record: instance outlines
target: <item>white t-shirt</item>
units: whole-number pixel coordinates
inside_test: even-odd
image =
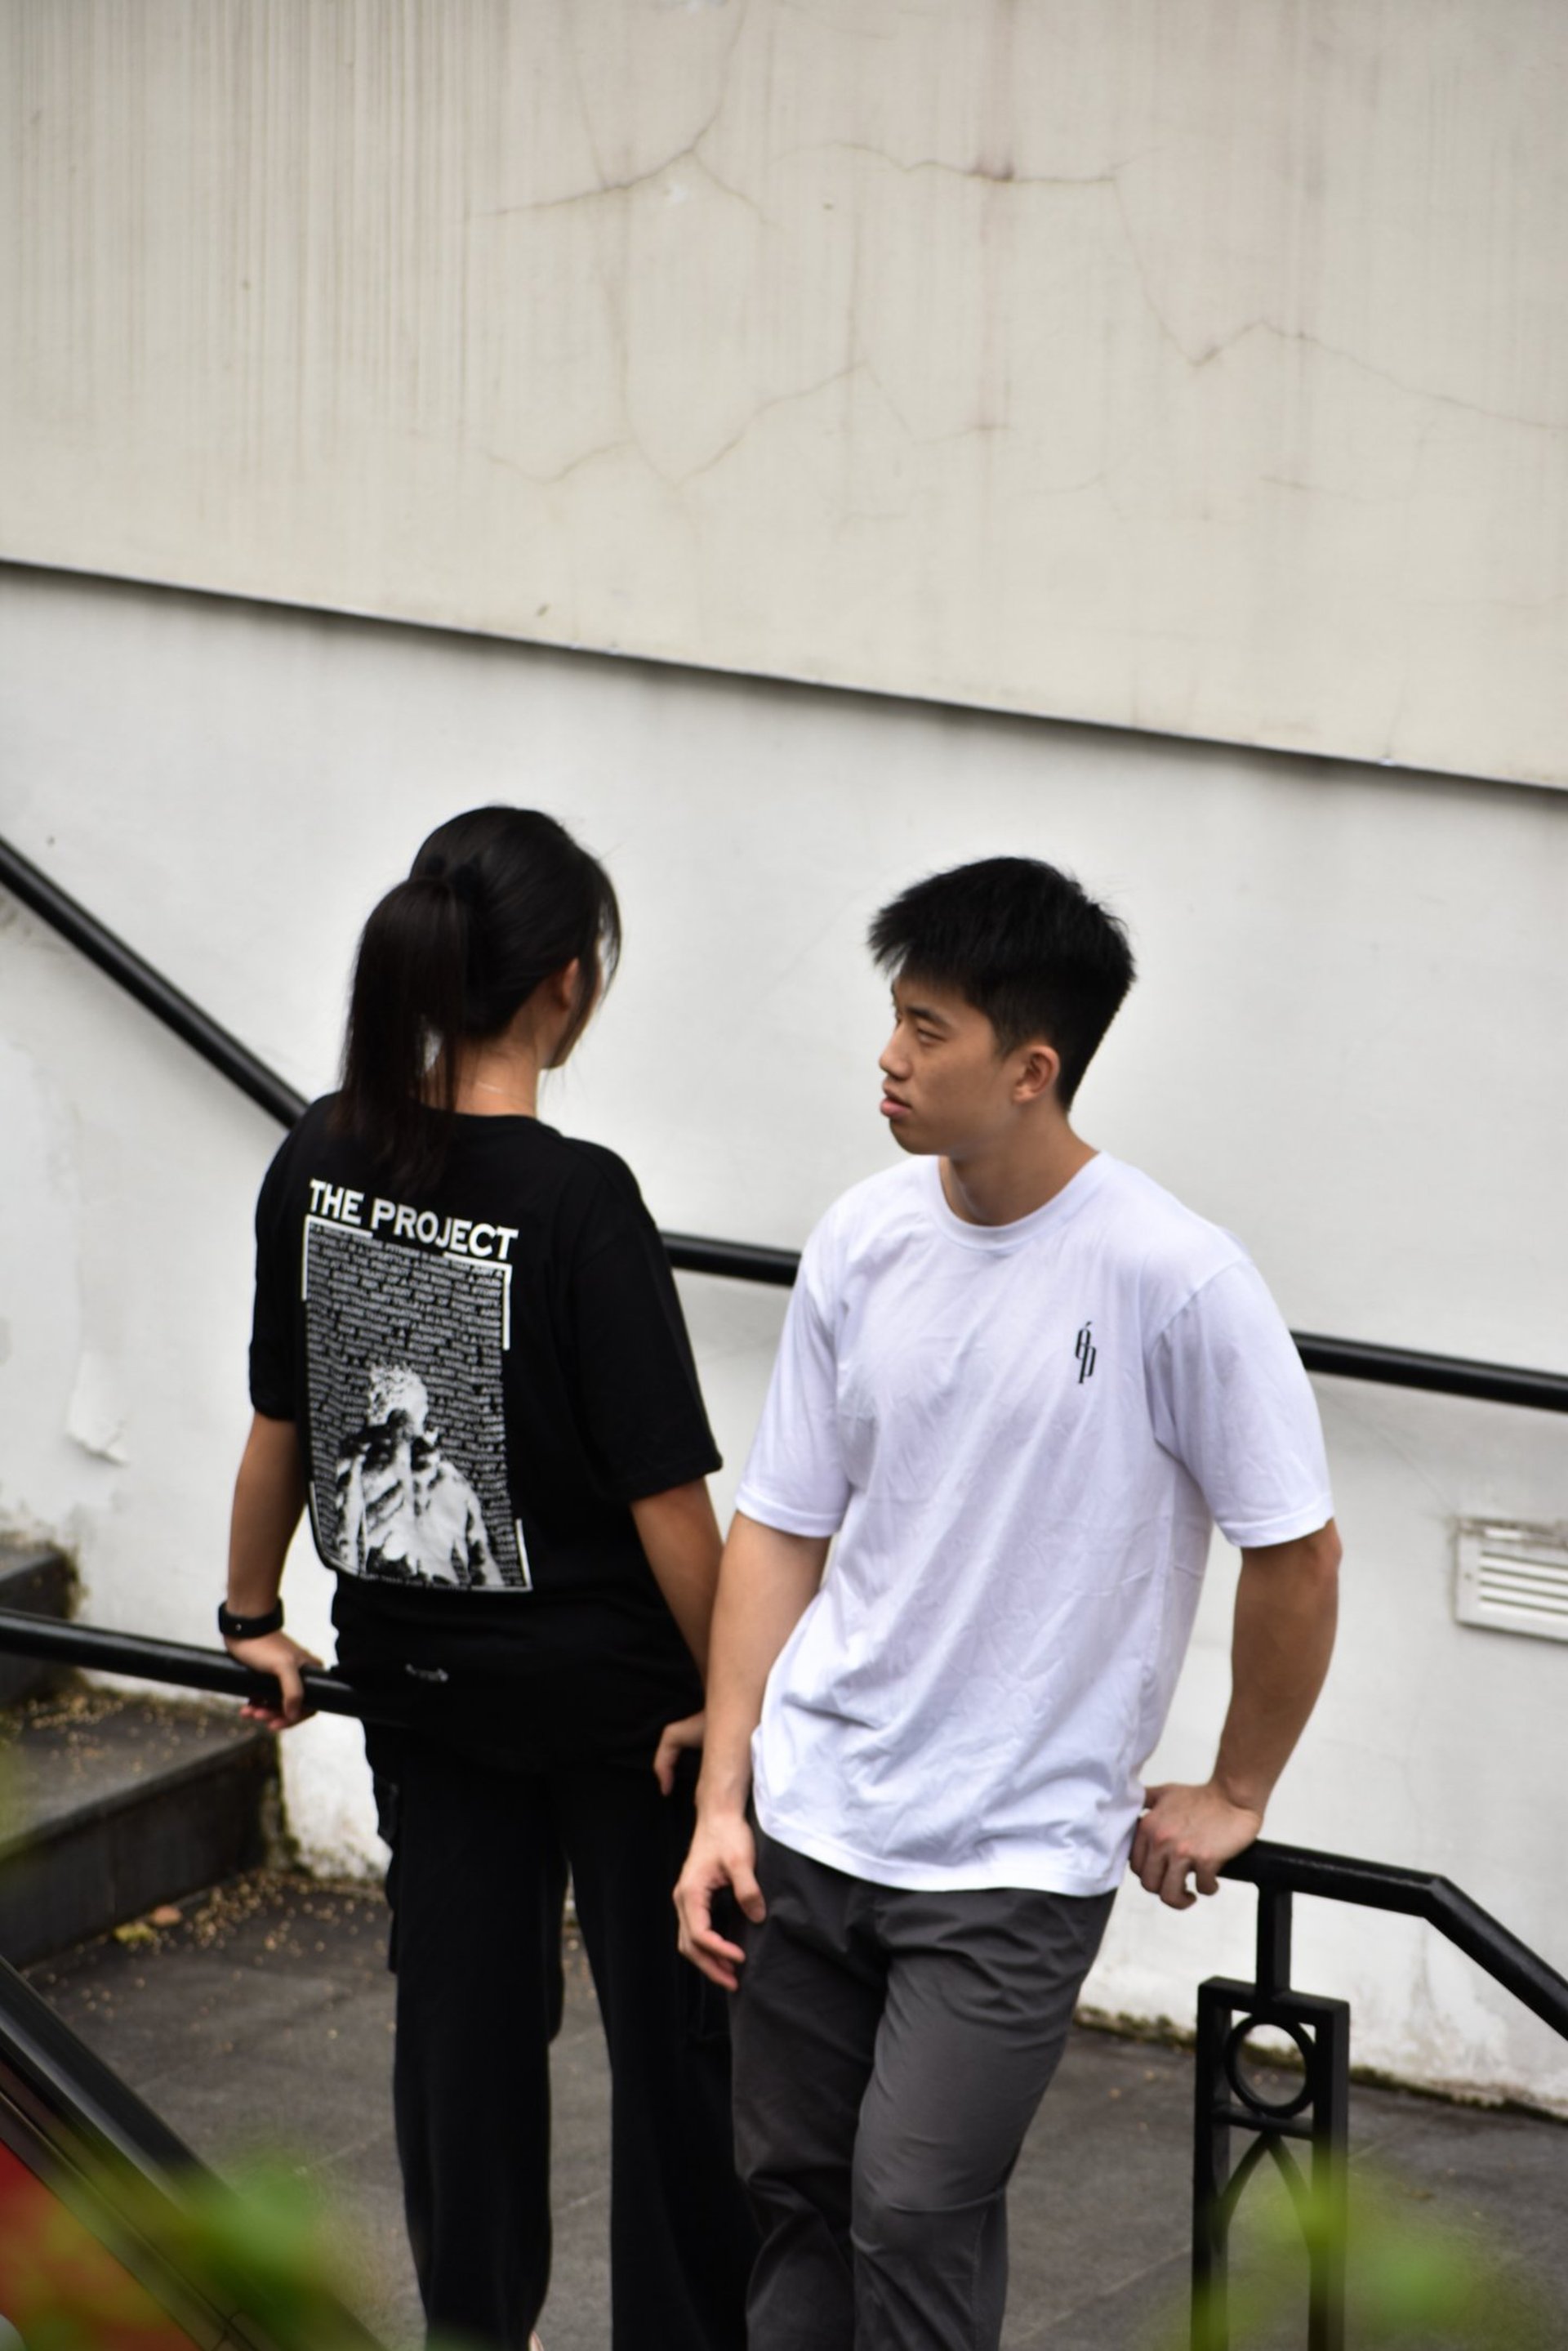
[[[1141,1770],[1162,1729],[1196,1609],[1212,1522],[1241,1548],[1281,1542],[1322,1528],[1333,1511],[1316,1405],[1288,1330],[1241,1246],[1133,1168],[1099,1154],[1037,1212],[1002,1228],[968,1224],[947,1207],[935,1158],[913,1159],[854,1188],[833,1207],[809,1239],[737,1504],[753,1520],[792,1533],[837,1536],[825,1579],[772,1669],[753,1752],[756,1808],[767,1834],[869,1882],[918,1889],[1014,1886],[1092,1895],[1119,1880],[1142,1800]]]

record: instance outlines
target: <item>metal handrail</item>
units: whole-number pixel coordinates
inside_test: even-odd
[[[1568,1375],[1543,1370],[1513,1366],[1293,1331],[1292,1335],[1306,1370],[1317,1374],[1535,1409],[1568,1413]]]
[[[665,1232],[660,1237],[675,1270],[740,1280],[764,1286],[791,1288],[799,1273],[800,1252],[757,1244],[726,1241],[703,1237]]]
[[[7,842],[0,839],[0,883],[251,1099],[286,1126],[294,1124],[306,1106],[305,1099],[166,977]]]
[[[1568,2037],[1568,1981],[1449,1879],[1433,1873],[1260,1840],[1220,1868],[1220,1876],[1256,1886],[1262,1897],[1299,1894],[1424,1918],[1557,2031]],[[248,1668],[226,1651],[151,1638],[111,1629],[0,1608],[0,1651],[274,1705],[279,1695],[275,1677]],[[379,1716],[379,1701],[338,1675],[306,1666],[301,1676],[312,1708],[351,1717]]]
[[[34,1657],[61,1666],[82,1667],[275,1707],[281,1695],[275,1677],[248,1668],[229,1653],[0,1608],[0,1651]],[[325,1668],[305,1667],[301,1677],[310,1707],[317,1711],[379,1720],[401,1719]]]
[[[1308,1372],[1543,1410],[1568,1412],[1568,1375],[1294,1331],[1291,1335]],[[798,1270],[799,1254],[785,1249],[667,1232],[661,1237],[675,1270],[783,1287],[792,1286]]]
[[[1267,1897],[1300,1894],[1420,1918],[1438,1931],[1561,2035],[1568,2039],[1568,1980],[1450,1880],[1440,1875],[1259,1840],[1220,1870],[1222,1877],[1256,1886],[1261,1896],[1261,1925]],[[1271,1971],[1261,1963],[1260,1979]]]
[[[306,1100],[241,1042],[11,845],[0,838],[0,883],[186,1042],[205,1061],[284,1125],[293,1125],[306,1106]],[[1312,1333],[1292,1333],[1308,1372],[1568,1414],[1568,1374],[1501,1364]],[[796,1251],[683,1234],[664,1234],[664,1243],[675,1270],[787,1288],[794,1281],[799,1261]]]
[[[1459,1888],[1438,1874],[1260,1840],[1220,1869],[1222,1878],[1256,1886],[1260,1895],[1260,1928],[1270,1902],[1298,1894],[1423,1918],[1560,2033],[1568,2038],[1568,1980]],[[0,1651],[275,1706],[280,1696],[275,1677],[248,1668],[225,1651],[154,1639],[121,1631],[0,1608]],[[341,1676],[306,1666],[301,1675],[309,1706],[317,1711],[378,1719],[395,1718],[395,1711]],[[1262,1957],[1261,1934],[1260,1980],[1276,1971]]]

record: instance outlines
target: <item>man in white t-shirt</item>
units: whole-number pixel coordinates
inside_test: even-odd
[[[1250,1843],[1319,1690],[1332,1648],[1339,1552],[1315,1404],[1287,1329],[1241,1245],[1138,1173],[1085,1144],[1068,1121],[1074,1092],[1134,977],[1122,925],[1062,873],[1029,859],[994,859],[924,880],[877,915],[870,943],[894,984],[882,1111],[909,1160],[841,1197],[809,1239],[726,1550],[713,1625],[697,1834],[677,1893],[683,1950],[711,1979],[739,1992],[733,2017],[737,2158],[764,2231],[749,2304],[750,2351],[995,2351],[1006,2294],[1005,2188],[1023,2137],[1050,2080],[1127,1857],[1145,1887],[1176,1908],[1217,1890],[1219,1866]],[[1189,1638],[1213,1522],[1243,1553],[1235,1614],[1231,1700],[1207,1783],[1144,1787]]]

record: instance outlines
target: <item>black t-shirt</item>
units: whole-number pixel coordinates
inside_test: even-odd
[[[251,1395],[257,1412],[299,1426],[316,1549],[337,1575],[338,1663],[356,1683],[443,1739],[528,1763],[648,1750],[662,1724],[701,1705],[701,1681],[641,1551],[629,1503],[705,1476],[719,1465],[668,1259],[630,1172],[614,1154],[523,1116],[457,1117],[441,1181],[425,1196],[398,1197],[365,1148],[330,1127],[330,1099],[312,1104],[275,1155],[259,1197]]]

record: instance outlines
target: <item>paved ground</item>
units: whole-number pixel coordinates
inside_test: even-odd
[[[29,1971],[57,2009],[202,2154],[221,2166],[248,2147],[293,2149],[338,2204],[358,2247],[358,2302],[389,2346],[410,2346],[419,2336],[417,2303],[402,2240],[389,2107],[391,2006],[379,1897],[273,1876],[185,1904],[178,1924],[128,1930]],[[1013,2279],[1007,2351],[1135,2351],[1183,2339],[1161,2325],[1180,2313],[1189,2226],[1190,2063],[1182,2052],[1086,2032],[1077,2034],[1026,2149],[1012,2194]],[[1356,2162],[1381,2168],[1398,2205],[1442,2231],[1508,2247],[1543,2283],[1554,2311],[1552,2344],[1568,2346],[1568,2130],[1529,2116],[1465,2108],[1383,2091],[1357,2088],[1353,2099]],[[557,2272],[543,2329],[549,2351],[607,2351],[605,2068],[591,1987],[574,1951],[566,2022],[556,2053]],[[1254,2342],[1305,2343],[1304,2316],[1284,2333]]]

